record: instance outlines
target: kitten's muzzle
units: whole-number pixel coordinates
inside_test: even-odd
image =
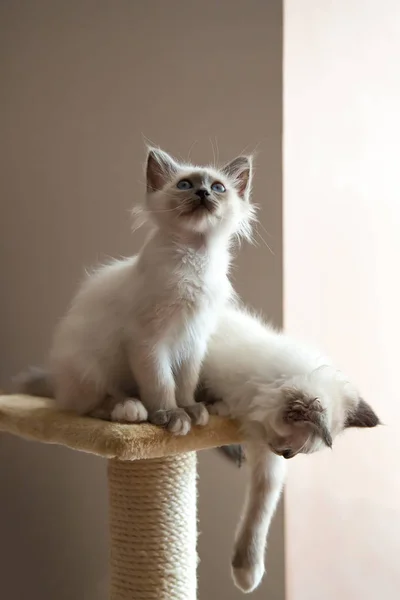
[[[203,207],[211,213],[215,212],[217,205],[214,201],[210,199],[207,196],[201,199],[201,206]]]
[[[294,457],[296,454],[296,452],[291,449],[279,449],[279,450],[270,446],[271,449],[276,455],[281,456],[286,459],[290,459]]]
[[[289,459],[294,457],[295,456],[295,452],[292,452],[294,451],[287,449],[289,450],[286,450],[282,451],[281,456],[286,459]]]
[[[210,213],[214,213],[217,208],[217,203],[209,197],[210,193],[206,191],[208,195],[202,195],[201,197],[198,195],[199,189],[196,193],[197,198],[194,198],[192,202],[192,206],[188,214],[193,214],[197,212],[201,213],[206,210]]]

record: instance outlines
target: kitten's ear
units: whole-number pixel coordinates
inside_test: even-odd
[[[237,190],[240,197],[247,200],[251,189],[252,173],[253,168],[252,165],[253,161],[251,156],[239,156],[223,167],[222,171],[226,176],[232,180]]]
[[[153,192],[162,189],[167,182],[177,173],[179,167],[175,160],[167,153],[159,149],[150,148],[148,153],[146,173],[147,181],[147,192]]]
[[[287,400],[286,408],[283,417],[283,421],[294,426],[294,431],[298,430],[294,435],[298,437],[303,436],[305,442],[310,433],[314,432],[320,437],[327,447],[332,448],[332,437],[327,424],[325,411],[319,399],[309,397],[297,390],[288,389],[285,393]]]
[[[373,410],[370,405],[361,398],[354,412],[350,413],[347,418],[345,424],[346,428],[350,427],[369,428],[375,427],[380,424],[380,420]]]

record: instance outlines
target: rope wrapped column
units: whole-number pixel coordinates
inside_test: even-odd
[[[197,536],[196,491],[196,452],[187,453],[155,459],[132,461],[108,460],[108,480],[109,484],[111,551],[110,563],[111,571],[111,583],[110,600],[196,600],[197,582],[196,578],[197,556],[196,550]]]
[[[110,600],[196,600],[197,532],[196,497],[196,451],[211,448],[240,443],[244,440],[239,424],[213,415],[206,427],[195,427],[185,436],[173,436],[161,428],[148,424],[137,425],[114,423],[60,411],[53,400],[22,395],[0,396],[0,431],[38,442],[62,445],[74,450],[102,456],[108,460],[109,505],[111,542],[110,562],[111,578]]]

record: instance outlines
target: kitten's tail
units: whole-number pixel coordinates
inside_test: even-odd
[[[285,459],[273,453],[267,446],[252,442],[246,445],[246,452],[250,469],[250,479],[247,490],[247,497],[236,536],[232,561],[232,575],[235,585],[245,593],[249,593],[258,587],[264,574],[264,557],[270,524],[276,508],[283,487],[286,471]]]
[[[31,367],[26,371],[22,372],[13,378],[13,392],[34,396],[51,398],[55,398],[55,393],[53,381],[50,372],[43,368],[39,367]]]

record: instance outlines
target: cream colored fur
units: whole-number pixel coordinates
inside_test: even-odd
[[[357,390],[331,362],[317,351],[275,330],[247,312],[231,306],[226,308],[220,317],[217,330],[210,339],[208,351],[202,369],[200,398],[213,402],[209,412],[238,419],[247,440],[245,452],[250,469],[250,478],[245,505],[236,537],[232,563],[233,578],[237,586],[245,592],[250,592],[258,586],[264,574],[264,558],[269,527],[285,481],[285,458],[290,458],[299,453],[311,453],[331,446],[335,437],[347,427],[374,427],[379,421],[372,409],[361,399]]]
[[[317,351],[272,328],[246,311],[230,304],[221,311],[215,332],[211,336],[201,372],[198,399],[209,404],[210,412],[223,416],[236,418],[241,423],[242,433],[246,439],[245,452],[250,470],[250,477],[245,505],[236,536],[232,564],[233,577],[237,586],[245,592],[250,592],[258,586],[264,574],[264,557],[270,525],[285,481],[286,467],[285,457],[290,458],[299,453],[310,453],[331,446],[336,436],[349,427],[374,427],[380,422],[371,407],[361,399],[357,390],[331,362]],[[34,371],[27,375],[23,391],[53,395],[49,373]],[[132,408],[130,399],[120,404],[120,410],[129,412]],[[137,400],[134,407],[144,411],[144,406]],[[111,412],[105,408],[102,417],[110,418]],[[131,381],[127,387],[136,388]]]
[[[138,255],[103,266],[87,278],[76,295],[68,312],[56,329],[49,364],[56,400],[60,407],[83,414],[96,412],[107,397],[114,401],[113,420],[136,422],[148,419],[155,423],[164,425],[177,434],[185,434],[190,428],[190,416],[198,425],[208,422],[208,413],[204,406],[195,404],[194,394],[208,341],[216,326],[218,315],[233,293],[228,277],[232,241],[235,236],[248,235],[254,211],[250,203],[252,169],[251,158],[239,157],[220,170],[216,168],[179,164],[162,150],[151,149],[148,156],[146,201],[140,211],[151,224],[151,231],[144,246]],[[134,395],[126,402],[126,391],[133,378],[137,385]]]
[[[50,360],[50,373],[32,372],[20,380],[20,391],[36,394],[54,395],[61,406],[82,413],[97,412],[101,417],[121,421],[139,422],[149,417],[153,422],[166,425],[177,434],[186,433],[190,427],[189,414],[198,424],[205,424],[208,414],[201,403],[197,407],[193,398],[201,365],[201,383],[197,399],[211,405],[210,412],[238,419],[246,438],[246,454],[250,467],[250,481],[245,506],[236,538],[232,567],[235,584],[247,593],[259,585],[264,572],[264,557],[269,527],[285,480],[285,459],[300,453],[311,453],[332,445],[334,438],[347,427],[374,427],[380,420],[346,377],[318,352],[277,331],[234,305],[234,295],[227,276],[230,262],[230,246],[233,235],[249,235],[249,226],[253,213],[249,200],[251,181],[251,160],[240,157],[222,170],[179,165],[164,153],[152,150],[149,156],[147,175],[148,187],[147,201],[140,214],[151,220],[153,229],[139,256],[115,262],[97,271],[84,283],[56,333]],[[227,189],[223,194],[210,194],[211,210],[200,206],[194,191],[200,187],[211,190],[214,181],[221,182]],[[176,184],[182,179],[192,181],[193,187],[180,191]],[[103,404],[107,397],[112,400],[110,406]]]

